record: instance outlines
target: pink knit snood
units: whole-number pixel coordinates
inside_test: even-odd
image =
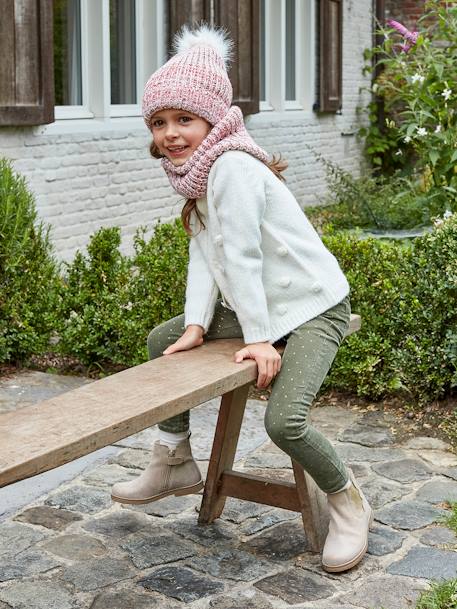
[[[214,161],[224,152],[228,150],[244,150],[264,162],[268,162],[268,154],[254,142],[245,127],[241,110],[238,106],[232,106],[221,120],[216,124],[189,158],[182,166],[176,166],[168,159],[164,157],[161,162],[164,169],[175,191],[188,198],[198,198],[204,196],[206,192],[208,175]]]

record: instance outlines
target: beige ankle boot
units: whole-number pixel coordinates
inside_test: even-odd
[[[172,450],[168,446],[160,444],[159,439],[154,443],[151,463],[139,477],[129,482],[116,483],[112,489],[111,497],[114,501],[131,504],[142,504],[152,502],[172,494],[177,495],[183,495],[195,493],[204,487],[200,471],[192,456],[189,437]]]
[[[368,544],[368,532],[373,520],[373,511],[355,479],[352,471],[349,469],[351,484],[347,489],[335,493],[327,494],[328,507],[330,520],[328,534],[324,546],[322,557],[322,567],[329,572],[340,572],[351,568],[360,562],[366,552]]]

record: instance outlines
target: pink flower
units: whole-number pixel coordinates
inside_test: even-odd
[[[419,34],[420,33],[416,31],[412,32],[405,27],[405,26],[398,22],[390,19],[391,20],[387,20],[387,24],[396,30],[406,39],[406,43],[399,45],[402,51],[407,52],[417,41]]]

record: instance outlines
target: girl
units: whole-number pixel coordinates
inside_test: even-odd
[[[352,474],[339,458],[330,442],[307,422],[309,409],[330,367],[350,322],[349,285],[335,257],[328,251],[280,176],[287,164],[273,158],[269,163],[267,153],[255,143],[245,128],[240,108],[232,105],[232,90],[226,67],[233,44],[224,31],[202,24],[191,31],[185,25],[174,41],[175,55],[149,78],[143,97],[143,117],[153,136],[151,154],[159,158],[174,190],[188,199],[182,211],[183,224],[190,237],[185,313],[157,326],[147,338],[150,359],[197,347],[207,340],[242,336],[245,346],[234,354],[235,363],[254,358],[258,367],[257,387],[264,388],[274,381],[265,417],[266,430],[273,442],[304,467],[328,497],[330,525],[322,556],[323,568],[334,573],[354,567],[364,556],[373,512]],[[112,499],[122,503],[148,503],[171,494],[182,495],[199,491],[204,485],[190,448],[189,415],[189,411],[159,424],[159,438],[154,444],[152,462],[136,480],[113,485]],[[286,344],[282,360],[274,346],[281,338]]]

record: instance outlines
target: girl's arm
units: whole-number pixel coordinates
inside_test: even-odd
[[[207,332],[213,316],[218,295],[218,288],[201,250],[196,240],[193,236],[189,242],[189,260],[187,278],[186,295],[186,299],[184,311],[185,321],[185,327],[192,325],[198,325],[202,327],[205,333]]]
[[[225,274],[238,319],[242,328],[245,344],[269,341],[271,337],[269,317],[265,292],[262,279],[263,255],[261,247],[261,232],[260,228],[266,205],[266,199],[263,180],[259,174],[254,160],[246,153],[226,154],[214,171],[213,190],[214,204],[222,240]]]

